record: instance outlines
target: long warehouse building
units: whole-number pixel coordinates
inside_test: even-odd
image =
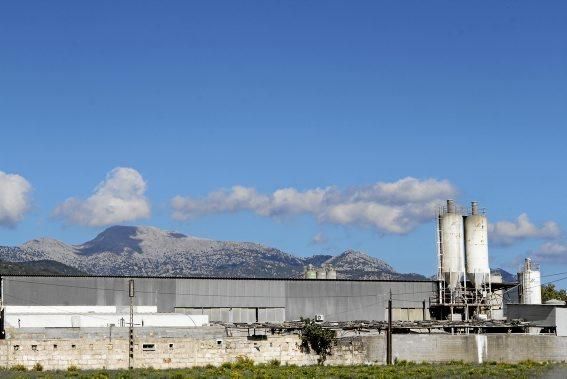
[[[55,308],[59,306],[107,306],[128,307],[130,303],[128,288],[130,278],[134,280],[135,294],[133,301],[135,306],[156,306],[159,313],[184,313],[192,315],[209,315],[209,320],[230,323],[277,322],[297,320],[303,317],[321,317],[326,321],[385,320],[388,300],[391,294],[393,301],[393,318],[399,320],[417,320],[428,319],[430,303],[435,301],[438,291],[438,282],[429,280],[418,281],[394,280],[340,280],[279,279],[203,278],[128,277],[94,276],[33,276],[5,275],[3,279],[4,305],[9,306],[42,306]]]

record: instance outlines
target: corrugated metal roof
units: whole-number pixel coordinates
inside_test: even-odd
[[[48,277],[77,278],[95,278],[142,279],[186,279],[209,280],[249,280],[272,281],[295,281],[318,282],[393,282],[415,282],[436,283],[438,280],[397,279],[374,279],[370,280],[366,279],[316,279],[294,278],[273,278],[251,277],[216,277],[194,276],[146,276],[136,275],[132,276],[114,275],[56,275],[34,274],[1,274],[0,277]]]

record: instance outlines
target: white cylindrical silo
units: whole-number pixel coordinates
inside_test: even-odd
[[[538,267],[532,263],[530,258],[526,258],[524,264],[522,272],[519,273],[519,279],[521,287],[521,298],[520,300],[522,304],[541,304],[541,275]]]
[[[309,265],[305,271],[305,279],[316,279],[316,271],[312,265]]]
[[[319,268],[321,269],[317,269],[316,274],[316,278],[319,279],[326,279],[327,272],[326,271],[324,268]]]
[[[329,264],[326,268],[326,279],[336,280],[337,278],[337,273],[335,269],[330,265]]]
[[[472,214],[466,217],[464,223],[465,245],[466,267],[467,278],[478,288],[483,284],[488,282],[490,277],[490,272],[488,254],[488,228],[486,216],[478,214],[478,206],[476,202],[472,202]]]
[[[455,288],[463,276],[465,271],[464,250],[464,235],[463,216],[457,211],[453,201],[448,201],[446,212],[442,213],[439,217],[440,238],[441,244],[440,250],[441,256],[441,272],[445,280],[448,284],[450,288]]]

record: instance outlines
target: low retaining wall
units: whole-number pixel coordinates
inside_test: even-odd
[[[480,363],[492,361],[513,363],[527,360],[540,361],[553,361],[560,362],[567,361],[567,337],[544,335],[514,334],[450,335],[427,335],[394,335],[393,344],[393,357],[402,360],[418,362],[444,362],[461,360],[467,362]],[[375,343],[382,344],[382,340]]]
[[[213,332],[192,336],[164,337],[164,333],[148,333],[135,338],[134,367],[152,367],[158,369],[213,365],[234,361],[240,356],[248,357],[258,363],[266,363],[277,358],[282,364],[313,365],[317,363],[317,356],[301,352],[299,347],[300,341],[297,335],[269,335],[266,340],[255,340],[244,336],[228,337]],[[458,360],[477,363],[489,361],[514,362],[531,359],[537,361],[567,361],[567,337],[524,335],[425,335],[395,335],[393,342],[393,358],[400,360],[423,362],[445,362]],[[60,338],[37,334],[15,335],[11,338],[0,342],[0,366],[24,365],[29,369],[39,362],[45,370],[66,369],[71,365],[83,369],[124,369],[128,367],[128,341],[121,332],[111,340],[100,335],[88,334],[72,338],[67,334]],[[385,335],[339,338],[331,356],[327,360],[327,364],[335,365],[362,364],[385,364]]]

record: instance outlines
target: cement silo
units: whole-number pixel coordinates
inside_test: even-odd
[[[316,272],[316,279],[326,279],[327,277],[327,270],[326,272],[325,268],[318,268]]]
[[[440,270],[443,280],[447,283],[449,288],[454,290],[465,275],[464,233],[463,216],[457,209],[453,200],[448,200],[446,208],[441,211],[438,218],[439,226],[439,246]]]
[[[311,264],[306,268],[305,273],[305,279],[316,279],[316,271],[312,265]]]
[[[482,285],[490,282],[490,272],[488,254],[488,228],[487,219],[485,215],[479,213],[477,202],[472,202],[471,210],[471,214],[465,217],[464,224],[466,267],[467,278],[476,288],[480,288]]]
[[[337,278],[337,272],[330,264],[326,266],[326,279],[336,280]]]
[[[520,302],[523,304],[541,304],[541,275],[538,266],[533,263],[530,258],[526,258],[522,270],[518,275],[520,286]]]

